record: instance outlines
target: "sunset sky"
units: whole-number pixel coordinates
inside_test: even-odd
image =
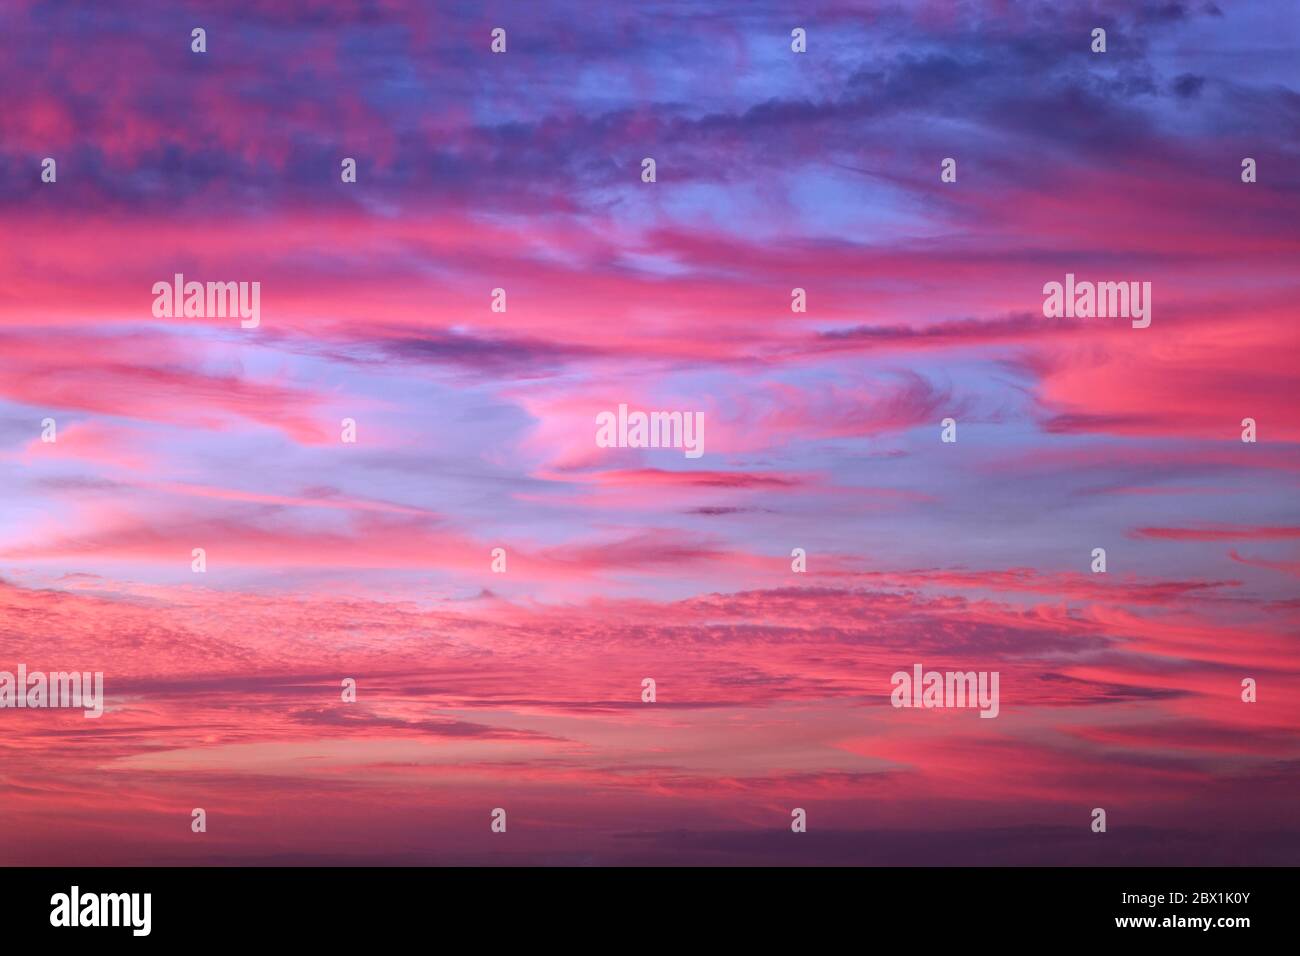
[[[1151,2],[494,2],[2,2],[0,30],[0,669],[103,671],[106,712],[0,709],[0,864],[1300,864],[1300,309],[1300,13],[1294,0]],[[1001,714],[890,707],[891,673],[926,669],[1000,672]],[[705,452],[597,447],[595,416],[619,407],[703,412]],[[152,287],[174,277],[261,283],[260,327],[231,318],[154,318]],[[1152,283],[1152,321],[1044,318],[1043,284],[1078,279]],[[489,52],[492,28],[507,30],[507,53]],[[790,832],[794,807],[807,809],[808,833]],[[206,809],[208,832],[191,833],[191,809]],[[489,831],[495,807],[508,810],[507,833]],[[339,181],[343,158],[356,159],[357,183]],[[191,52],[192,28],[207,30],[207,53]],[[791,289],[806,289],[807,313],[791,312]]]

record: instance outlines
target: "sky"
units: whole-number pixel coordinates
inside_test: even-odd
[[[0,17],[0,670],[103,672],[103,717],[68,709],[0,709],[0,864],[1294,865],[1300,862],[1300,560],[1299,272],[1300,14],[1293,2],[654,2],[6,2]],[[892,674],[914,668],[1000,674],[1000,712],[892,706]],[[703,452],[598,445],[596,416],[620,407],[702,414]],[[1044,284],[1078,280],[1151,283],[1151,320],[1045,317]],[[260,283],[258,327],[227,316],[155,316],[153,288],[180,272],[187,280]]]

